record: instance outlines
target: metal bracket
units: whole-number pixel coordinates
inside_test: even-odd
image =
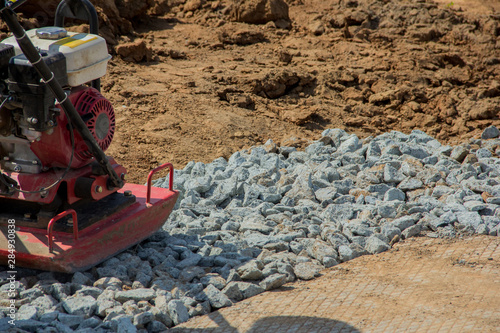
[[[47,225],[48,242],[49,252],[52,253],[53,251],[53,239],[52,230],[55,223],[56,222],[66,216],[71,214],[73,219],[73,231],[74,239],[77,240],[78,238],[78,224],[76,211],[72,209],[69,209],[57,215],[50,220],[48,226]]]
[[[153,174],[163,169],[168,167],[169,169],[169,190],[171,191],[173,190],[173,186],[174,170],[173,165],[170,163],[166,163],[150,171],[148,175],[147,182],[147,188],[146,205],[148,208],[153,206],[150,201],[151,197],[152,178]]]

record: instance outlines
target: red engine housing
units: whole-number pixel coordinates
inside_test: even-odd
[[[69,96],[70,100],[86,124],[99,146],[104,151],[108,148],[112,140],[115,130],[115,114],[111,103],[95,89],[90,87],[82,87],[73,90]],[[68,120],[62,108],[58,106],[61,110],[61,112],[57,119],[57,124],[53,129],[43,133],[39,140],[32,143],[30,147],[33,152],[40,160],[44,168],[51,168],[55,167],[64,168],[69,166],[72,149],[70,131]],[[71,168],[79,168],[86,165],[92,161],[92,155],[84,141],[77,131],[73,129],[75,142],[75,147],[73,159],[71,163]]]

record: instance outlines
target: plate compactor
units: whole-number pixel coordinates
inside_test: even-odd
[[[18,266],[69,273],[87,269],[147,238],[161,227],[174,207],[178,194],[173,188],[173,166],[167,163],[151,171],[146,186],[126,184],[126,169],[104,153],[112,141],[115,128],[115,114],[111,104],[100,92],[100,78],[105,75],[109,56],[105,40],[98,35],[98,23],[96,11],[88,0],[62,0],[57,9],[55,26],[25,31],[18,22],[14,9],[24,1],[2,1],[0,3],[0,16],[14,35],[0,42],[0,264],[13,271]],[[89,22],[91,34],[69,32],[62,28],[65,18],[83,19]],[[151,183],[153,172],[169,167],[169,189],[153,188]]]

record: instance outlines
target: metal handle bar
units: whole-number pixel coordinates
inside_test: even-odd
[[[168,167],[169,169],[169,190],[172,191],[173,189],[173,184],[174,172],[173,165],[170,163],[166,163],[150,171],[148,175],[147,182],[147,191],[146,206],[151,208],[152,204],[150,202],[151,197],[151,193],[152,179],[153,174],[163,169]]]
[[[78,224],[76,210],[75,212],[73,209],[69,209],[57,215],[50,220],[47,228],[48,240],[49,252],[52,253],[53,249],[53,243],[52,230],[55,223],[56,222],[66,216],[70,214],[72,215],[73,221],[73,231],[74,239],[77,240],[78,238]]]

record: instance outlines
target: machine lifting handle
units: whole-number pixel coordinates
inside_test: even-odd
[[[89,0],[62,0],[59,4],[56,10],[55,19],[55,25],[58,26],[63,27],[65,17],[73,18],[83,20],[87,20],[89,23],[89,29],[91,34],[97,35],[99,32],[99,27],[98,16],[94,6],[93,6]]]
[[[53,241],[52,230],[55,223],[56,222],[66,216],[71,214],[72,215],[73,223],[73,231],[74,239],[77,240],[78,238],[78,224],[76,211],[72,209],[69,209],[59,214],[54,217],[49,221],[47,229],[48,239],[49,252],[52,253],[53,251]]]
[[[147,192],[146,205],[148,208],[152,206],[151,202],[151,195],[152,177],[155,173],[163,169],[168,167],[169,169],[169,190],[171,191],[173,190],[173,186],[174,170],[173,165],[170,163],[166,163],[150,171],[148,175],[147,182]]]
[[[55,19],[55,26],[64,27],[64,21],[65,17],[83,20],[87,20],[89,23],[89,29],[91,34],[99,35],[99,25],[98,16],[95,8],[89,0],[62,0],[59,4],[56,10]],[[100,91],[100,80],[99,78],[92,81],[92,87]]]

